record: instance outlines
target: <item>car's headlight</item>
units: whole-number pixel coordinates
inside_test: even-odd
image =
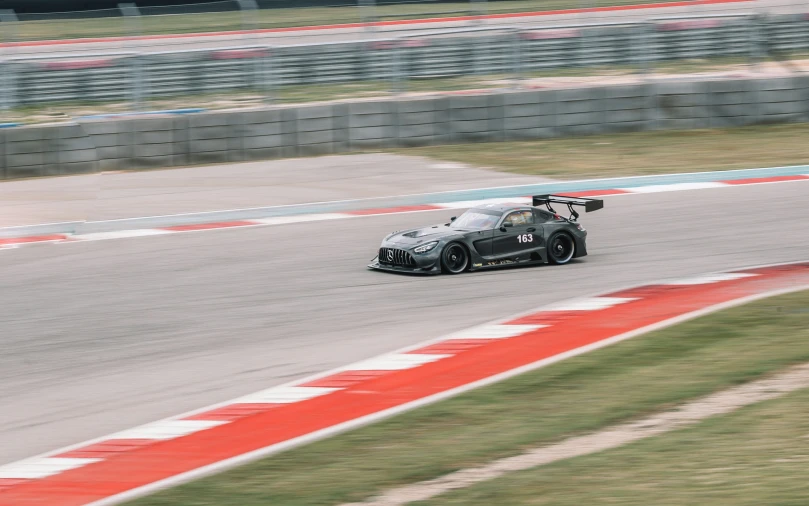
[[[414,248],[414,252],[417,253],[422,254],[420,253],[425,253],[433,249],[438,245],[438,241],[434,241]]]

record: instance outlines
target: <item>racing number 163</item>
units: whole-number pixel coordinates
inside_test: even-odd
[[[518,237],[518,242],[520,243],[524,243],[533,242],[533,235],[531,234],[524,234],[516,236]]]

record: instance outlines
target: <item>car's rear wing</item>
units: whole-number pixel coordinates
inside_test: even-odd
[[[555,203],[567,205],[571,214],[570,221],[576,221],[580,215],[574,210],[574,206],[584,207],[585,212],[592,212],[603,208],[603,200],[599,199],[595,199],[578,197],[572,197],[557,195],[535,195],[533,198],[533,206],[545,205],[550,212],[557,213],[550,204]]]

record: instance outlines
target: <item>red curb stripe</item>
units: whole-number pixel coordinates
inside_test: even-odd
[[[192,231],[205,230],[221,228],[228,228],[250,226],[256,225],[255,223],[248,221],[234,221],[230,222],[219,222],[187,225],[183,225],[168,227],[163,227],[158,230],[175,231],[173,232]]]
[[[344,214],[359,216],[367,215],[388,214],[411,212],[418,211],[437,210],[444,209],[436,205],[414,205],[412,206],[404,206],[388,208],[369,209],[354,211],[349,211]]]
[[[744,3],[752,0],[692,0],[632,5],[599,7],[562,10],[493,14],[481,16],[460,16],[444,18],[429,18],[405,20],[393,20],[374,23],[374,26],[388,26],[463,21],[468,21],[482,19],[502,19],[539,16],[575,14],[583,13],[649,9],[731,3]],[[152,35],[133,37],[109,37],[34,41],[0,44],[0,47],[31,47],[40,46],[93,43],[114,42],[136,40],[159,40],[164,39],[210,37],[243,35],[267,33],[281,33],[285,32],[361,28],[368,26],[364,23],[344,23],[346,24],[319,25],[251,30],[243,30],[220,32],[210,32]]]
[[[31,480],[19,479],[8,479],[0,478],[0,492],[10,488],[16,485],[24,483]]]
[[[111,439],[66,452],[62,454],[54,455],[54,457],[65,458],[108,458],[114,454],[130,451],[155,443],[157,440],[147,439]]]
[[[327,376],[316,380],[301,384],[300,386],[309,387],[344,388],[393,372],[386,370],[364,370],[362,371],[346,371]]]
[[[183,418],[183,420],[223,421],[230,421],[264,412],[284,405],[283,404],[251,403],[235,403],[208,411]]]
[[[648,286],[638,287],[611,293],[604,295],[610,297],[633,298],[645,298],[658,296],[673,292],[687,288],[687,285],[650,285]]]
[[[809,179],[809,175],[792,175],[790,176],[779,176],[743,179],[718,181],[720,182],[731,185],[757,184],[775,182],[796,181]]]
[[[62,241],[67,239],[67,235],[51,235],[35,236],[0,239],[0,246],[20,244],[26,244],[40,242]]]
[[[487,344],[499,340],[497,339],[453,339],[445,341],[409,351],[408,353],[417,354],[454,355],[461,352]]]
[[[544,311],[537,313],[528,315],[506,322],[508,324],[517,325],[521,325],[525,324],[530,325],[547,325],[549,326],[556,325],[570,319],[575,318],[581,315],[582,311]]]
[[[409,369],[393,371],[370,377],[329,394],[281,406],[222,425],[113,456],[102,461],[46,478],[17,484],[0,495],[0,506],[26,506],[38,504],[53,506],[77,506],[108,497],[234,457],[292,440],[296,438],[451,390],[567,352],[719,304],[762,293],[809,284],[809,263],[746,270],[760,275],[702,285],[682,285],[676,290],[655,289],[655,295],[594,311],[550,312],[551,317],[565,315],[551,326],[506,339],[497,339],[437,361]],[[540,320],[549,313],[541,310],[525,317]],[[344,371],[331,376],[354,374],[359,371]]]

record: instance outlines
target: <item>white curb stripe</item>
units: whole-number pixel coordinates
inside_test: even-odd
[[[69,240],[74,241],[89,241],[113,239],[135,237],[142,237],[169,234],[174,232],[169,230],[157,229],[132,229],[134,230],[129,230],[110,232],[104,232],[81,234],[70,237]]]
[[[520,335],[542,328],[549,326],[547,325],[520,325],[495,324],[491,325],[484,325],[457,332],[446,336],[443,340],[459,340],[482,339],[501,339],[513,337]]]
[[[112,435],[107,439],[143,439],[166,440],[180,437],[227,423],[222,421],[198,420],[166,420],[148,424],[130,429]]]
[[[271,388],[242,397],[235,400],[229,404],[249,403],[250,404],[282,404],[293,403],[310,399],[339,390],[339,388],[313,387],[291,386],[281,386]]]
[[[720,182],[697,182],[693,183],[681,183],[661,185],[654,185],[639,187],[619,188],[624,191],[634,193],[652,193],[676,191],[681,191],[701,189],[717,188],[729,186],[728,184]]]
[[[668,281],[660,284],[667,285],[695,285],[706,284],[739,279],[756,276],[756,274],[744,273],[720,273],[722,274],[717,274],[694,277]]]
[[[593,311],[605,309],[631,301],[638,300],[637,298],[601,297],[592,297],[588,298],[574,299],[549,305],[541,309],[541,312],[568,311]]]
[[[26,460],[10,464],[4,466],[0,466],[0,479],[36,479],[43,478],[99,461],[103,459],[87,458],[71,458],[46,457]]]
[[[350,365],[342,369],[345,371],[384,371],[403,370],[416,367],[445,358],[451,357],[453,355],[439,354],[396,354],[394,353],[373,358]]]
[[[473,200],[431,204],[439,208],[452,209],[464,209],[486,204],[504,204],[513,203],[523,205],[528,205],[532,204],[532,198],[528,197],[514,197],[510,198],[495,198],[479,200]]]
[[[355,215],[340,213],[322,213],[320,214],[316,214],[284,216],[265,218],[246,220],[257,224],[268,225],[274,225],[307,222],[341,219],[356,217]]]

